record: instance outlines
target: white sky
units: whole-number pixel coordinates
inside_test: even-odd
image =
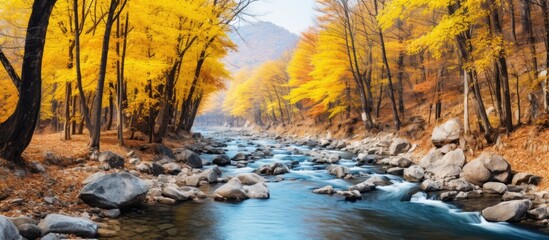
[[[291,32],[298,34],[305,30],[310,26],[313,25],[314,7],[314,0],[259,0],[259,2],[254,3],[251,7],[250,12],[256,15],[258,20],[264,21],[268,21],[285,28]]]

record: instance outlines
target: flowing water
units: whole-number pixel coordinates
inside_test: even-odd
[[[399,177],[387,175],[394,184],[389,186],[379,187],[373,192],[363,194],[364,200],[353,202],[348,202],[338,195],[321,195],[312,193],[313,189],[329,185],[342,190],[365,180],[366,176],[348,180],[336,179],[321,166],[308,162],[308,158],[302,155],[293,155],[287,150],[275,150],[273,157],[256,161],[245,168],[225,167],[221,168],[225,176],[233,176],[239,173],[250,172],[262,165],[276,161],[287,163],[295,160],[301,163],[289,173],[284,175],[285,181],[267,183],[270,190],[270,199],[262,200],[252,199],[239,202],[217,202],[207,198],[204,203],[186,202],[176,206],[153,206],[141,213],[131,213],[120,219],[122,223],[118,238],[127,239],[549,239],[549,235],[545,235],[541,232],[505,223],[490,223],[485,221],[478,212],[463,212],[451,205],[435,200],[430,200],[425,193],[420,192],[417,184],[405,182]],[[272,145],[278,142],[265,139],[254,140],[243,136],[222,134],[211,131],[202,131],[202,134],[227,144],[226,153],[231,157],[240,152],[252,153],[257,145]],[[381,174],[381,170],[375,166],[366,166],[356,167],[351,159],[343,159],[339,164],[347,166],[355,173]],[[200,188],[209,195],[221,184]],[[215,155],[201,155],[205,159],[213,159]],[[346,157],[350,158],[349,153],[337,152]],[[307,152],[306,147],[292,146]]]

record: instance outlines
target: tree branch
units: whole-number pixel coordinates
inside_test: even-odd
[[[0,60],[5,69],[19,92],[20,92],[21,88],[21,79],[9,61],[3,52],[1,48],[0,49]]]

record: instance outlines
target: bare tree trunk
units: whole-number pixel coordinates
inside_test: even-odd
[[[49,19],[56,0],[35,0],[33,4],[32,9],[28,23],[24,51],[19,99],[15,111],[4,123],[0,124],[0,157],[10,161],[18,162],[22,162],[21,154],[26,148],[30,142],[37,124],[40,110],[42,74],[41,70],[43,54]]]
[[[67,82],[65,85],[66,90],[65,99],[65,114],[64,133],[64,139],[68,141],[71,137],[71,130],[70,126],[71,118],[70,110],[71,102],[72,90],[72,86],[70,82]]]

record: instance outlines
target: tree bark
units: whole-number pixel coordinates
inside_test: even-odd
[[[41,76],[42,60],[49,19],[56,0],[35,0],[32,7],[32,11],[28,23],[24,51],[21,80],[20,96],[14,113],[4,123],[0,124],[0,157],[7,160],[22,163],[21,155],[30,142],[39,118],[41,95],[41,86],[42,80]]]

